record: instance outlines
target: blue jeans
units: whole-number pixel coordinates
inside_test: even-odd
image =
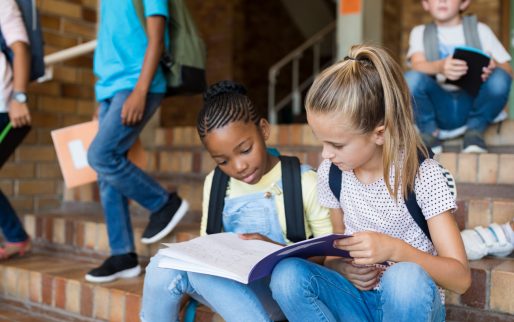
[[[464,126],[469,130],[475,130],[481,132],[485,131],[487,127],[501,111],[504,107],[508,99],[512,80],[511,76],[501,68],[496,68],[484,84],[483,83],[477,96],[473,97],[462,90],[453,92],[443,89],[432,76],[416,71],[406,72],[405,77],[413,97],[414,112],[416,123],[421,133],[431,134],[438,129],[451,130]]]
[[[12,206],[6,197],[0,189],[0,227],[2,230],[5,239],[9,242],[21,242],[27,240],[28,236],[24,229],[22,224]],[[8,113],[0,113],[0,130],[4,129],[9,122],[9,118]]]
[[[92,168],[97,172],[100,195],[108,232],[111,251],[112,255],[124,254],[135,250],[133,233],[128,206],[128,198],[132,199],[153,213],[164,207],[170,194],[153,179],[127,159],[127,152],[134,143],[145,125],[157,109],[163,97],[163,94],[148,94],[142,121],[132,126],[123,125],[121,119],[121,111],[124,103],[131,91],[125,90],[117,93],[110,99],[100,102],[99,111],[99,130],[88,150],[88,161]]]
[[[146,269],[142,301],[141,318],[142,322],[178,321],[179,307],[183,296],[187,294],[220,314],[226,322],[235,321],[272,321],[276,319],[283,319],[283,315],[277,304],[273,301],[269,287],[269,279],[262,279],[247,285],[229,279],[208,275],[158,267],[158,263],[163,256],[158,254],[153,257]]]
[[[350,282],[337,272],[305,260],[296,258],[282,260],[275,268],[272,275],[271,287],[274,299],[278,302],[289,322],[304,321],[393,321],[397,322],[436,321],[445,321],[445,309],[440,297],[437,286],[426,272],[419,265],[412,263],[397,263],[386,270],[381,279],[381,286],[379,290],[365,291],[360,291]]]

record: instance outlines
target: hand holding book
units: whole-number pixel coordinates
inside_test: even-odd
[[[489,66],[491,59],[491,57],[479,49],[468,47],[456,47],[452,58],[465,61],[467,63],[468,69],[466,74],[456,80],[451,80],[447,79],[445,83],[453,84],[458,86],[467,92],[472,96],[476,96],[478,93],[483,82],[482,76],[483,72],[483,68]]]

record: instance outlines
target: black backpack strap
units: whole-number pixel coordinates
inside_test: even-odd
[[[222,215],[224,206],[224,202],[229,179],[229,177],[217,167],[216,167],[214,171],[209,200],[207,229],[206,230],[207,234],[211,234],[218,233],[222,231]]]
[[[329,186],[332,192],[338,201],[340,201],[341,185],[342,176],[342,172],[335,164],[331,163],[329,171]]]
[[[291,156],[279,156],[281,161],[282,181],[284,200],[284,205],[286,217],[286,223],[287,239],[293,242],[301,241],[306,239],[303,202],[301,180],[301,169],[299,159]]]

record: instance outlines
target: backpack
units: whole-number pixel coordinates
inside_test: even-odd
[[[426,220],[418,204],[414,190],[412,190],[405,201],[407,208],[413,219],[430,241],[432,241]],[[342,176],[342,172],[336,165],[332,163],[329,172],[329,185],[330,189],[339,202],[340,200],[341,184]],[[447,184],[449,187],[453,196],[456,197],[455,181],[450,172],[441,165],[439,165],[443,170],[443,174],[447,180]],[[425,156],[418,150],[418,160],[420,166],[425,159]],[[429,158],[433,158],[433,153],[429,148]]]
[[[169,12],[169,18],[167,22],[168,27],[169,47],[165,48],[163,56],[161,58],[161,65],[164,71],[167,84],[166,96],[185,95],[191,95],[203,93],[207,87],[205,74],[206,58],[206,49],[203,41],[198,34],[193,20],[183,0],[168,0]],[[144,6],[142,0],[132,0],[134,6],[138,17],[146,32],[146,19],[144,13]]]
[[[306,239],[301,179],[301,166],[298,158],[290,156],[279,156],[281,164],[285,212],[286,216],[287,239],[293,242],[298,242]],[[206,232],[210,234],[218,233],[222,231],[222,214],[224,206],[224,201],[229,180],[229,176],[224,173],[216,166],[214,173],[210,194],[208,210],[208,220]]]
[[[45,73],[43,42],[43,38],[39,21],[39,17],[37,9],[33,0],[15,0],[18,6],[22,16],[23,20],[30,44],[29,49],[31,58],[30,79],[32,81],[42,77]],[[0,29],[0,49],[6,56],[9,62],[12,64],[13,56],[13,52],[7,45]]]
[[[426,23],[423,35],[423,42],[424,46],[425,56],[428,61],[435,61],[440,59],[439,54],[439,44],[437,34],[437,27],[434,22],[427,24]],[[466,45],[472,47],[479,49],[482,49],[481,41],[480,41],[478,33],[478,21],[475,15],[464,15],[463,18],[463,28],[465,40]]]

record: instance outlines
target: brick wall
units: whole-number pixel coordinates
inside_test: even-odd
[[[93,89],[92,56],[90,55],[55,66],[53,81],[39,84],[32,84],[29,88],[29,106],[32,114],[33,128],[29,135],[0,172],[0,186],[19,212],[28,212],[57,207],[61,202],[63,191],[62,177],[56,161],[56,156],[51,142],[50,130],[90,119],[94,107],[93,98]],[[38,0],[37,4],[39,8],[45,43],[45,50],[47,54],[79,44],[95,38],[96,0],[69,1],[49,0]]]
[[[243,83],[249,88],[249,95],[264,114],[267,106],[268,69],[289,52],[301,44],[304,40],[285,10],[281,2],[276,0],[247,1],[243,0],[214,1],[191,0],[187,2],[199,30],[207,46],[207,78],[209,84],[225,79],[233,79]],[[202,102],[201,95],[193,97],[181,97],[167,99],[161,112],[163,126],[192,125],[196,123],[196,115],[201,107]]]
[[[430,15],[422,9],[421,0],[407,0],[403,1],[391,0],[384,0],[383,41],[384,39],[384,45],[390,49],[395,57],[405,66],[405,55],[407,51],[410,31],[415,25],[426,23],[431,21]],[[473,0],[465,13],[477,15],[479,21],[486,23],[503,43],[508,49],[508,39],[504,38],[505,29],[502,25],[502,11],[507,7],[507,2],[500,0]]]

